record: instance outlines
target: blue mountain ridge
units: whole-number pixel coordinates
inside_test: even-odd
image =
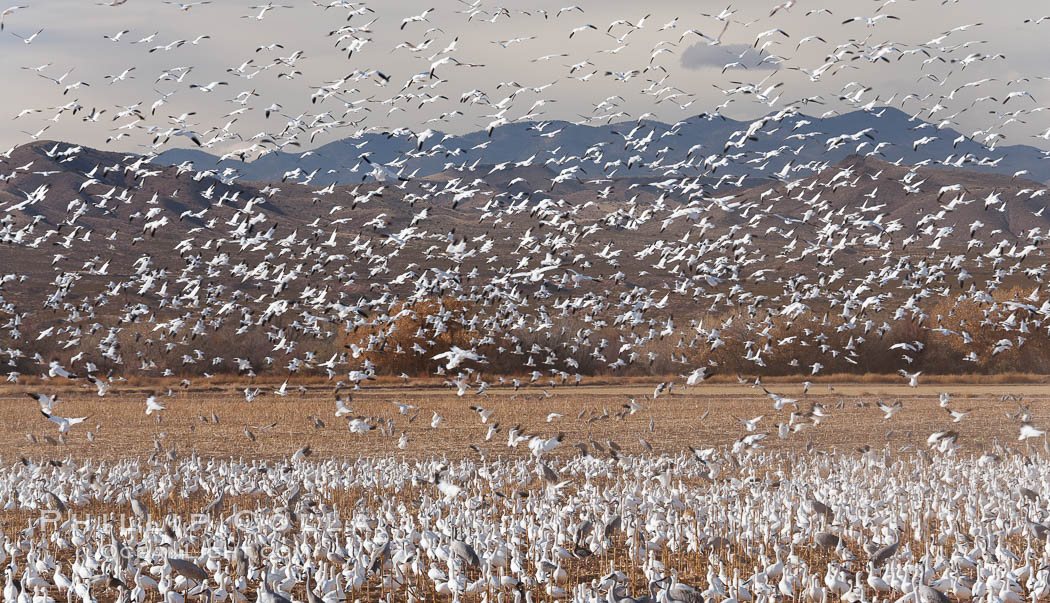
[[[305,158],[301,153],[273,152],[253,161],[224,160],[199,149],[170,149],[160,153],[154,161],[163,165],[177,165],[189,161],[198,169],[236,169],[243,181],[276,182],[298,167],[303,175],[318,170],[310,184],[322,186],[360,182],[371,167],[359,157],[367,152],[372,163],[397,164],[390,169],[407,177],[422,177],[479,163],[494,164],[523,161],[532,157],[535,165],[557,157],[583,157],[588,149],[603,142],[600,166],[621,162],[604,169],[612,177],[636,177],[662,174],[666,165],[681,160],[693,145],[702,145],[695,153],[701,158],[719,154],[743,153],[720,171],[725,174],[757,176],[764,161],[746,163],[783,146],[778,156],[770,157],[763,171],[771,175],[791,160],[795,166],[812,161],[834,163],[856,153],[869,153],[882,141],[878,158],[910,165],[928,162],[930,166],[950,166],[1009,175],[1024,171],[1025,178],[1041,182],[1050,181],[1049,153],[1028,145],[1001,146],[991,149],[966,137],[952,147],[960,132],[947,127],[942,129],[890,106],[822,118],[799,114],[765,124],[742,148],[726,148],[726,141],[738,141],[751,122],[706,115],[694,116],[674,125],[656,121],[631,121],[595,126],[560,121],[511,123],[495,129],[490,136],[484,129],[461,135],[436,134],[425,142],[419,154],[414,136],[375,133],[334,141],[317,148]],[[643,152],[626,147],[623,138],[638,125],[642,126],[632,139],[644,138],[651,129],[654,137]],[[836,136],[852,135],[870,128],[869,134],[829,149],[826,141]],[[565,161],[565,166],[580,164],[590,178],[601,176],[602,168],[589,161]],[[698,175],[700,168],[679,170],[682,176]],[[914,149],[915,141],[925,136],[935,139]],[[642,160],[627,166],[631,158],[640,156]],[[819,133],[806,139],[788,137]],[[956,165],[958,158],[966,156],[969,161]],[[654,167],[652,163],[662,155],[663,161]],[[550,165],[555,172],[564,166]],[[407,153],[414,155],[404,162]]]

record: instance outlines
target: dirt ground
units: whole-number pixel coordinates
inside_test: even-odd
[[[168,409],[149,417],[145,413],[147,388],[115,388],[103,398],[87,387],[46,388],[61,397],[54,414],[64,417],[89,417],[71,428],[64,444],[58,441],[58,426],[41,415],[37,402],[25,394],[39,389],[11,386],[0,390],[0,401],[7,411],[0,417],[0,458],[7,463],[21,456],[32,458],[112,459],[151,456],[158,440],[165,451],[173,446],[178,454],[225,457],[280,458],[307,444],[318,457],[393,455],[419,458],[444,455],[452,459],[479,454],[467,445],[474,444],[492,457],[529,454],[527,446],[507,447],[507,429],[519,424],[526,433],[549,437],[566,434],[556,453],[573,454],[572,444],[589,440],[616,442],[624,452],[645,452],[641,437],[658,453],[730,444],[748,433],[736,417],[749,420],[762,415],[754,433],[769,433],[761,445],[772,448],[812,446],[825,451],[849,452],[865,445],[880,449],[888,443],[892,452],[923,446],[933,431],[952,429],[959,432],[958,445],[975,453],[996,442],[1009,446],[1044,445],[1041,438],[1018,443],[1019,421],[1006,415],[1018,412],[1017,396],[1031,409],[1033,426],[1050,427],[1050,385],[934,385],[911,388],[904,385],[815,385],[804,395],[801,385],[779,384],[769,386],[774,393],[797,399],[802,414],[818,402],[828,416],[783,440],[777,437],[777,424],[789,421],[794,404],[775,412],[770,396],[748,385],[704,385],[652,398],[654,386],[564,386],[556,388],[489,389],[484,395],[429,388],[366,388],[359,391],[342,390],[340,396],[352,395],[352,414],[337,419],[333,388],[312,386],[303,394],[291,383],[287,397],[273,395],[274,385],[255,384],[263,393],[249,404],[242,391],[228,387],[158,390],[158,398]],[[347,423],[353,417],[366,417],[373,426],[393,420],[393,435],[384,435],[377,429],[365,434],[350,433]],[[957,424],[937,401],[942,390],[951,393],[949,408],[970,413]],[[488,424],[499,423],[500,430],[489,442],[484,439],[489,428],[471,406],[494,410]],[[878,400],[903,403],[903,410],[887,421],[875,405]],[[618,418],[631,398],[646,407]],[[401,414],[393,401],[418,406],[418,410]],[[403,431],[409,440],[403,451],[396,446]],[[437,428],[430,427],[435,413],[445,419]],[[315,416],[325,425],[315,426]]]

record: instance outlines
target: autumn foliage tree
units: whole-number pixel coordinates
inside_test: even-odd
[[[440,362],[432,357],[449,350],[453,346],[470,349],[480,336],[476,330],[467,326],[477,311],[471,304],[451,297],[442,297],[403,302],[394,308],[391,314],[373,321],[370,326],[359,326],[345,335],[344,345],[355,359],[372,361],[380,374],[405,374],[417,376],[435,373]]]
[[[1018,288],[1011,288],[993,292],[987,296],[963,296],[943,299],[931,308],[930,353],[930,368],[945,373],[973,372],[982,373],[1017,372],[1047,373],[1050,369],[1050,340],[1046,318],[1036,311],[1040,304],[1029,299],[1029,292]]]

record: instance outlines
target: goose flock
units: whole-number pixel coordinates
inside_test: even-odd
[[[570,600],[581,602],[827,600],[853,601],[1044,600],[1050,595],[1046,452],[999,447],[967,460],[937,451],[900,458],[885,449],[833,454],[695,449],[678,455],[585,454],[487,462],[375,458],[312,460],[308,447],[281,461],[188,458],[104,463],[57,461],[15,463],[0,479],[0,495],[7,517],[0,556],[6,567],[5,600],[233,601],[456,600],[495,601]]]
[[[6,357],[8,402],[32,409],[50,455],[10,456],[12,429],[0,440],[3,601],[263,601],[425,600],[630,602],[799,600],[1012,602],[1050,599],[1050,453],[1038,398],[988,425],[993,440],[973,447],[959,431],[976,419],[948,393],[939,397],[942,425],[919,446],[825,451],[811,445],[766,450],[764,439],[808,439],[836,409],[807,393],[826,375],[880,373],[914,389],[932,374],[1050,372],[1050,293],[1044,291],[1050,125],[1044,115],[1050,74],[1035,73],[1045,17],[970,0],[702,3],[663,2],[627,10],[617,2],[538,3],[275,2],[115,0],[75,4],[37,0],[0,10],[1,75],[12,91],[0,104],[13,112],[0,134],[13,145],[0,155],[0,357]],[[566,410],[544,411],[546,429],[527,431],[485,401],[495,390],[520,397],[517,413],[597,377],[650,379],[651,393],[610,401],[576,422],[624,420],[717,376],[768,396],[768,410],[754,417],[717,407],[732,419],[731,445],[684,441],[659,452],[638,432],[639,450],[565,437]],[[285,459],[178,455],[163,429],[185,391],[204,397],[211,383],[231,380],[249,405],[266,405],[334,385],[330,411],[309,417],[323,437],[388,437],[403,454],[321,459],[306,445]],[[450,421],[424,398],[393,402],[385,416],[363,416],[351,395],[419,377],[437,378],[482,427],[468,460],[417,454],[404,426],[421,415],[437,439]],[[110,436],[130,412],[157,425],[149,458],[61,454],[66,444]],[[860,400],[883,414],[871,421],[899,421],[901,402]],[[276,427],[241,422],[242,443]],[[773,387],[767,375],[797,376],[802,388]],[[89,400],[97,412],[68,413],[68,399]],[[231,420],[217,403],[199,421]]]

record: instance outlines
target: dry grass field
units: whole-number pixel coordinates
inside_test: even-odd
[[[565,439],[554,455],[577,453],[570,445],[592,439],[604,444],[611,439],[626,452],[643,453],[642,437],[659,453],[726,445],[748,433],[734,417],[750,419],[763,415],[755,431],[770,434],[761,444],[767,448],[812,446],[825,451],[847,452],[865,445],[880,449],[888,441],[891,452],[923,447],[931,432],[950,428],[960,433],[959,446],[976,452],[996,440],[1006,445],[1017,442],[1018,422],[1006,416],[1018,411],[1018,401],[1002,398],[1009,393],[1031,409],[1036,427],[1050,425],[1050,387],[1043,385],[921,385],[917,388],[888,384],[813,385],[805,395],[799,385],[780,383],[767,386],[778,394],[797,399],[802,413],[818,402],[829,416],[783,439],[777,437],[777,424],[790,421],[792,404],[777,412],[768,396],[748,385],[705,384],[691,390],[676,390],[652,400],[650,385],[558,387],[546,389],[492,389],[480,396],[470,392],[461,397],[446,389],[417,387],[379,387],[350,392],[352,414],[337,419],[333,388],[314,385],[299,393],[291,383],[287,397],[273,395],[274,385],[256,384],[263,392],[253,403],[246,402],[242,390],[227,386],[157,391],[167,410],[146,416],[147,387],[127,387],[100,397],[87,388],[47,389],[61,396],[55,414],[65,417],[90,417],[82,424],[73,426],[61,444],[56,425],[41,415],[37,403],[25,394],[35,388],[7,387],[0,394],[6,411],[0,418],[0,457],[5,463],[22,456],[37,458],[112,459],[152,455],[156,441],[182,455],[277,459],[307,445],[320,457],[394,456],[412,458],[477,456],[468,444],[475,444],[492,457],[528,455],[527,446],[507,447],[507,429],[519,424],[526,433],[548,437],[564,432]],[[393,424],[392,436],[377,429],[365,434],[349,433],[347,422],[354,417],[366,417],[372,425]],[[498,423],[501,431],[486,443],[487,425],[482,423],[472,404],[494,411],[488,423]],[[951,393],[950,408],[970,413],[958,423],[938,404],[939,392]],[[887,421],[875,405],[878,400],[903,403],[903,410]],[[647,408],[617,418],[631,397]],[[418,406],[417,410],[401,414],[393,401]],[[403,431],[409,440],[403,451],[396,446]],[[435,412],[445,420],[437,427],[430,427]],[[549,413],[565,415],[547,422]],[[595,420],[608,410],[608,418]]]
[[[478,457],[474,443],[492,459],[528,456],[528,446],[506,447],[507,429],[519,424],[526,433],[549,437],[563,431],[564,442],[551,456],[579,454],[571,445],[584,441],[616,442],[625,453],[643,453],[628,463],[645,474],[663,461],[644,458],[643,437],[657,454],[728,445],[747,433],[736,417],[759,420],[756,432],[770,434],[762,443],[769,456],[743,458],[744,466],[730,467],[714,483],[691,474],[676,478],[691,511],[684,518],[698,534],[700,523],[726,510],[720,501],[752,500],[737,495],[734,477],[782,471],[800,483],[817,485],[825,479],[845,492],[832,499],[829,489],[818,494],[841,509],[870,483],[906,474],[920,465],[863,463],[854,451],[863,446],[900,452],[925,448],[929,433],[949,428],[959,431],[960,453],[967,456],[998,443],[1024,451],[1029,444],[1042,451],[1045,442],[1017,443],[1018,421],[1009,417],[1023,404],[1030,407],[1034,426],[1050,425],[1047,385],[982,385],[818,384],[804,395],[799,385],[780,383],[768,387],[778,394],[798,399],[803,413],[818,405],[827,416],[785,439],[777,437],[776,424],[790,420],[793,405],[776,412],[768,395],[747,385],[707,384],[651,399],[651,385],[587,386],[513,390],[496,388],[481,396],[428,387],[374,387],[352,393],[352,414],[337,419],[334,391],[314,384],[301,393],[290,383],[288,396],[274,396],[274,384],[256,384],[264,393],[249,404],[241,390],[227,386],[158,392],[162,419],[145,415],[147,388],[127,387],[101,398],[87,388],[47,389],[61,397],[55,413],[64,417],[89,417],[58,442],[57,426],[40,414],[37,402],[26,395],[34,387],[8,386],[0,394],[7,410],[0,418],[0,461],[21,471],[20,456],[41,463],[41,475],[58,475],[63,469],[49,467],[43,459],[116,461],[155,454],[157,440],[165,453],[173,448],[181,460],[191,455],[245,460],[286,458],[305,445],[312,448],[312,459],[376,457],[419,459]],[[632,533],[626,529],[612,535],[596,554],[560,560],[565,585],[598,584],[609,567],[626,569],[624,582],[632,592],[644,592],[650,583],[630,553]],[[318,492],[318,501],[332,506],[342,520],[371,515],[379,509],[416,511],[435,486],[406,489],[393,482],[370,487]],[[708,588],[712,550],[726,556],[730,569],[748,572],[770,561],[741,542],[706,539],[699,552],[671,546],[657,554],[661,562],[680,571],[682,581]],[[422,570],[397,585],[352,563],[343,564],[347,601],[405,600],[411,591],[418,600],[448,600]],[[149,513],[178,524],[214,500],[214,493],[181,494],[175,489],[167,497],[143,492]],[[549,527],[561,521],[537,512],[537,519],[493,491],[493,487],[470,494],[485,508],[479,515],[494,520],[503,514]],[[562,494],[570,500],[584,500],[594,484],[624,491],[611,499],[627,497],[636,483],[626,463],[621,477],[575,478]],[[38,518],[39,510],[26,508],[0,513],[0,531],[15,539]],[[803,504],[790,486],[754,485],[753,498],[775,500],[770,508],[784,509]],[[119,499],[70,509],[70,513],[86,516],[123,517],[128,503]],[[797,548],[799,563],[818,569],[829,565],[837,553],[804,543]],[[226,500],[217,511],[266,507],[270,500],[259,492]],[[393,433],[349,433],[348,418],[366,417],[373,426],[393,420]],[[932,551],[917,525],[905,523],[902,537],[919,554]],[[493,411],[488,423],[499,422],[502,431],[489,441],[483,441],[488,427],[469,406],[478,405]],[[845,530],[846,548],[861,556],[868,536]],[[530,584],[525,590],[538,601],[554,600],[550,583]],[[938,402],[941,391],[950,393],[950,408],[971,413],[956,424]],[[810,445],[819,452],[792,468],[793,451]],[[876,407],[877,400],[904,405],[890,421]],[[547,502],[539,478],[531,483],[537,501],[528,509],[541,509]],[[307,600],[301,577],[288,583],[295,600]],[[114,601],[115,590],[96,585],[97,601]],[[1025,548],[1025,540],[1015,533],[1006,542],[1019,555]],[[71,550],[53,551],[64,568],[74,563]],[[616,418],[631,398],[647,407]],[[258,582],[256,576],[241,590],[253,601]],[[527,559],[525,574],[538,575],[539,559]],[[394,402],[418,406],[416,410],[401,415]],[[129,543],[139,528],[134,522],[124,533]],[[192,472],[208,463],[190,463],[179,470]],[[409,440],[403,451],[396,445],[403,431]],[[434,412],[445,419],[438,427],[430,427]],[[469,569],[469,580],[480,580],[480,570]],[[204,531],[227,529],[221,520]],[[853,470],[871,479],[850,480]],[[461,483],[469,488],[480,482],[472,477]],[[994,508],[1007,508],[1011,493]],[[280,506],[286,493],[281,489],[274,503]],[[53,588],[47,592],[58,600],[64,594]],[[301,538],[301,532],[290,532],[280,538]],[[270,479],[254,470],[252,480]],[[462,600],[486,600],[476,593]],[[547,422],[550,412],[565,415]]]

